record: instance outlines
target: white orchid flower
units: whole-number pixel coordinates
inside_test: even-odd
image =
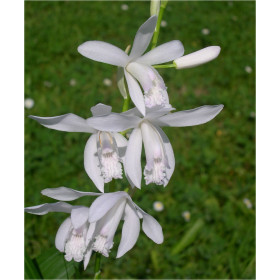
[[[184,48],[181,42],[176,40],[163,44],[144,54],[152,38],[157,22],[157,16],[152,16],[143,24],[140,27],[136,34],[130,54],[128,55],[121,49],[111,44],[100,41],[87,41],[78,47],[78,52],[84,56],[93,60],[117,66],[123,68],[124,75],[126,79],[131,98],[135,105],[142,114],[145,115],[146,109],[145,107],[150,108],[157,106],[170,107],[169,100],[165,85],[163,80],[159,74],[151,65],[160,64],[176,59],[184,54]],[[144,91],[144,97],[138,83],[139,82]]]
[[[161,225],[152,217],[135,204],[127,193],[122,191],[113,193],[99,194],[88,192],[82,192],[63,187],[59,188],[49,189],[42,190],[42,194],[58,200],[68,201],[76,199],[83,196],[99,196],[92,204],[90,208],[79,206],[72,206],[64,202],[46,204],[25,208],[26,212],[34,214],[41,215],[51,212],[62,212],[71,213],[71,218],[66,219],[59,229],[56,238],[56,246],[58,250],[66,253],[65,257],[69,262],[72,258],[76,261],[84,260],[84,268],[88,264],[92,251],[97,251],[108,258],[110,251],[113,246],[113,239],[119,224],[122,219],[124,220],[122,231],[122,236],[117,254],[118,259],[131,249],[132,249],[138,239],[140,228],[140,219],[143,219],[142,228],[146,235],[157,244],[161,244],[164,240]]]
[[[62,223],[57,232],[55,240],[55,246],[60,252],[65,253],[65,259],[69,261],[73,260],[77,262],[84,261],[84,269],[86,269],[91,255],[91,250],[87,249],[89,243],[92,238],[93,225],[88,222],[89,208],[82,206],[74,206],[64,202],[57,202],[55,203],[48,203],[25,208],[25,211],[32,214],[40,215],[44,215],[50,212],[59,212],[70,213],[71,215]],[[51,197],[52,192],[56,194],[56,199],[63,199],[66,201],[73,200],[86,195],[93,196],[101,195],[99,193],[83,192],[73,190],[63,187],[55,189],[46,189],[42,191],[42,193]]]
[[[173,173],[175,165],[174,153],[172,147],[168,138],[160,127],[164,126],[181,127],[200,125],[213,119],[223,109],[223,105],[215,105],[211,106],[207,105],[193,109],[171,113],[170,112],[174,108],[164,108],[157,110],[154,109],[147,112],[146,116],[142,117],[137,108],[132,109],[126,112],[120,114],[114,113],[101,117],[87,119],[88,124],[97,129],[103,128],[110,131],[123,131],[129,129],[133,129],[129,139],[124,162],[124,166],[127,177],[133,185],[140,189],[141,187],[141,179],[142,175],[141,162],[142,142],[143,140],[146,157],[146,164],[144,173],[146,184],[154,183],[158,185],[167,185]]]
[[[74,114],[70,113],[64,115],[52,117],[45,117],[31,116],[29,117],[37,121],[42,125],[51,129],[70,132],[86,132],[92,134],[86,144],[84,152],[84,163],[85,169],[88,175],[100,191],[104,193],[104,183],[110,182],[113,179],[122,179],[122,167],[121,162],[123,162],[127,141],[121,134],[104,130],[97,130],[91,127],[86,121],[86,120]],[[93,117],[104,116],[111,113],[111,107],[103,104],[99,104],[91,108],[91,110]]]

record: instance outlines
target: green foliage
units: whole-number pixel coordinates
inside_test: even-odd
[[[202,227],[203,227],[204,223],[202,219],[200,219],[195,222],[195,224],[190,228],[192,229],[188,230],[181,240],[176,244],[171,253],[171,255],[175,255],[179,253],[188,246],[195,240],[198,233]]]
[[[38,267],[37,263],[29,257],[29,256],[25,251],[24,260],[24,278],[27,279],[41,279],[42,277],[42,275],[39,268]]]
[[[155,185],[142,186],[142,190],[135,192],[133,199],[137,204],[159,221],[163,228],[165,241],[160,245],[154,244],[142,231],[134,248],[119,259],[115,259],[122,229],[117,232],[110,258],[101,257],[101,278],[157,278],[230,279],[234,278],[255,279],[255,63],[255,3],[243,1],[174,1],[169,1],[162,18],[167,21],[167,26],[160,29],[159,44],[177,39],[183,42],[186,54],[211,45],[221,45],[221,53],[217,59],[209,63],[195,68],[182,70],[170,69],[158,69],[168,87],[170,102],[178,111],[206,105],[224,103],[225,109],[212,121],[202,126],[182,128],[163,128],[172,144],[176,160],[175,171],[166,189]],[[34,99],[36,105],[25,112],[25,205],[30,206],[54,201],[41,195],[40,191],[45,188],[64,186],[85,191],[98,191],[83,170],[83,152],[89,133],[66,133],[45,128],[27,117],[28,115],[55,116],[71,112],[86,118],[91,116],[90,107],[100,102],[111,105],[116,113],[122,111],[123,99],[117,88],[117,68],[84,58],[76,51],[79,45],[88,40],[100,40],[112,43],[124,49],[131,44],[137,29],[149,16],[149,2],[130,1],[128,12],[121,9],[121,2],[77,1],[26,1],[25,6],[25,96]],[[63,213],[51,213],[44,216],[25,214],[25,249],[30,257],[37,260],[42,273],[54,273],[64,266],[62,254],[56,251],[54,244],[56,232],[67,215]],[[201,220],[205,221],[196,234],[192,234],[184,248],[176,255],[171,254],[181,240],[191,232],[196,222]],[[42,269],[42,254],[48,254],[49,247],[57,254],[58,261],[47,261],[48,269]],[[87,270],[71,277],[82,279],[93,278],[94,260],[92,256]],[[126,179],[110,183],[110,189],[123,190],[129,186]],[[163,212],[156,212],[152,207],[154,201],[161,201],[164,205]],[[182,211],[190,210],[191,220],[187,223],[182,216]],[[73,203],[90,205],[91,199],[86,197]],[[249,210],[243,202],[243,198],[249,198],[254,206]],[[112,79],[112,87],[103,85],[104,78]],[[36,273],[27,257],[30,272],[26,268],[26,273]],[[201,31],[207,27],[211,32],[204,36]],[[252,67],[252,74],[245,71],[246,65]],[[74,270],[71,262],[68,273]],[[69,83],[74,79],[76,83]]]
[[[43,279],[70,279],[74,274],[76,270],[75,266],[76,264],[74,261],[68,262],[64,259],[64,255],[60,252],[54,247],[53,247],[42,254],[36,259],[41,272],[43,277]]]

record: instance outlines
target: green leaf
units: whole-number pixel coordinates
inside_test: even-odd
[[[253,257],[248,265],[244,271],[242,275],[242,277],[243,279],[248,278],[248,279],[251,278],[255,278],[255,273],[256,259],[254,255]]]
[[[176,255],[177,254],[192,243],[195,239],[197,235],[197,234],[203,226],[204,225],[204,221],[202,219],[198,219],[200,220],[197,220],[190,230],[188,230],[179,243],[175,246],[174,247],[171,253],[172,255]]]
[[[155,272],[157,272],[161,269],[159,267],[158,256],[157,251],[153,250],[151,252],[151,259]]]
[[[24,264],[24,278],[27,279],[42,279],[42,276],[40,270],[37,265],[35,261],[32,260],[26,252],[25,251]]]
[[[64,255],[55,248],[53,248],[41,254],[37,259],[37,262],[44,279],[68,279],[72,276],[74,275],[76,269],[75,266],[74,261],[68,262],[64,259]]]

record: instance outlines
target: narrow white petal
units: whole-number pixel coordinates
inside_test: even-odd
[[[118,147],[126,147],[128,142],[126,138],[122,135],[119,133],[113,132],[115,133],[112,133],[116,141]]]
[[[136,242],[138,238],[140,230],[140,222],[135,210],[131,208],[131,207],[128,203],[125,208],[124,224],[123,225],[122,232],[122,236],[119,247],[118,248],[117,257],[115,258],[119,258],[121,257],[127,252],[131,249],[132,249]]]
[[[168,114],[159,118],[157,124],[161,126],[182,127],[199,125],[207,122],[211,120],[217,116],[221,111],[223,109],[224,105],[206,105],[194,109],[182,111],[177,112]]]
[[[100,222],[103,223],[102,230],[101,228],[100,235],[107,236],[107,245],[111,244],[113,247],[113,239],[119,224],[124,214],[125,207],[127,203],[127,198],[128,196],[126,192],[126,196],[119,199],[115,205],[111,208]]]
[[[74,206],[64,202],[57,202],[55,203],[48,203],[30,207],[26,207],[25,210],[25,212],[37,215],[44,215],[50,212],[59,212],[70,213]]]
[[[141,129],[139,128],[135,128],[130,136],[126,152],[125,160],[124,165],[125,171],[130,180],[136,187],[140,189],[141,187],[141,181],[142,173],[141,162],[142,142],[142,138]]]
[[[160,117],[167,114],[173,110],[175,110],[175,108],[169,107],[171,108],[158,107],[160,108],[154,107],[150,109],[147,109],[146,116],[145,118],[152,122],[155,120],[155,121]]]
[[[154,78],[155,78],[155,75],[153,71],[150,66],[145,65],[140,63],[132,62],[127,65],[126,69],[132,76],[138,80],[142,87],[144,91],[147,91],[152,87]]]
[[[99,41],[87,41],[79,46],[78,48],[78,52],[84,56],[90,59],[101,62],[117,66],[122,66],[123,68],[126,64],[128,60],[128,56],[124,51],[117,47],[111,44],[105,42]]]
[[[86,223],[88,219],[89,209],[90,208],[86,207],[81,206],[81,207],[73,209],[71,212],[71,220],[72,224],[75,229],[79,229]]]
[[[151,16],[146,22],[141,25],[137,32],[134,40],[133,45],[129,58],[131,60],[142,55],[146,50],[152,38],[153,34],[154,33],[157,21],[157,16]]]
[[[92,254],[92,249],[87,249],[87,250],[84,257],[84,269],[85,271],[87,267],[91,256]]]
[[[97,153],[97,138],[96,140],[97,135],[93,134],[88,140],[85,147],[84,154],[84,166],[87,173],[90,178],[99,190],[99,191],[104,192],[104,180],[102,176],[101,175],[100,164],[99,159]]]
[[[96,105],[91,108],[91,113],[92,111],[93,116],[102,116],[107,115],[111,113],[112,107],[101,103],[100,103]]]
[[[151,65],[159,64],[171,61],[180,57],[184,54],[184,48],[181,42],[177,40],[173,40],[173,41],[168,42],[161,45],[148,52],[144,55],[136,60],[136,62]]]
[[[89,222],[92,223],[97,221],[103,217],[119,200],[123,198],[128,196],[126,192],[116,192],[112,193],[107,193],[102,195],[95,200],[90,207],[89,212]]]
[[[48,128],[61,131],[74,132],[85,132],[94,133],[95,129],[91,128],[86,122],[86,120],[74,114],[70,113],[71,114],[67,114],[59,116],[51,117],[47,117],[29,116],[30,118],[35,120],[41,124],[42,125]]]
[[[118,133],[113,133],[114,138],[116,141],[118,149],[119,156],[123,161],[125,156],[125,155],[128,141],[127,140],[125,137]]]
[[[118,67],[117,76],[117,84],[120,91],[124,99],[127,99],[128,94],[126,89],[124,75],[124,68],[122,67]]]
[[[87,234],[86,239],[86,247],[87,247],[92,239],[93,239],[96,226],[96,223],[90,223]]]
[[[57,249],[61,252],[64,252],[65,244],[69,236],[69,235],[71,228],[71,219],[69,218],[67,218],[61,225],[58,230],[56,236],[55,241],[55,245]]]
[[[142,114],[140,112],[137,108],[138,107],[134,107],[134,108],[128,110],[122,113],[122,115],[131,116],[137,116],[141,118],[142,118]]]
[[[219,55],[221,48],[218,46],[211,46],[203,49],[176,59],[174,61],[176,65],[176,68],[179,69],[195,67],[213,60]]]
[[[127,71],[125,71],[125,75],[131,99],[143,116],[145,116],[145,107],[144,98],[140,87],[138,83],[135,79],[135,78],[130,75]]]
[[[175,159],[173,149],[171,144],[167,136],[160,127],[156,126],[155,126],[161,137],[163,141],[164,149],[165,147],[165,152],[167,159],[168,163],[168,167],[166,170],[167,177],[168,181],[169,181],[174,171],[175,165]]]
[[[141,119],[139,117],[133,116],[127,116],[122,114],[116,113],[112,113],[108,115],[101,117],[94,117],[87,119],[87,123],[91,126],[101,131],[118,132],[133,128],[138,124]]]
[[[64,187],[60,187],[58,188],[48,188],[41,191],[41,194],[57,200],[66,201],[70,201],[75,200],[81,197],[86,196],[97,196],[101,195],[100,193],[86,192],[79,191],[72,189]]]

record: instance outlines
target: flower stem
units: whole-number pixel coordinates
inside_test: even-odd
[[[127,95],[127,99],[126,97],[124,100],[122,111],[123,112],[127,111],[129,107],[130,101],[130,97],[131,96]],[[125,135],[127,132],[127,130],[120,132],[120,134],[124,136],[125,136]]]
[[[154,68],[175,68],[176,66],[177,65],[173,62],[172,64],[167,64],[157,65],[153,65]]]
[[[160,28],[161,23],[164,11],[167,5],[168,1],[169,0],[162,0],[160,5],[160,9],[157,21],[156,27],[152,40],[152,45],[151,49],[154,49],[156,47],[158,39]]]
[[[101,274],[100,267],[101,259],[101,255],[100,253],[96,253],[95,263],[94,268],[94,279],[100,279],[100,272]]]
[[[130,96],[128,95],[127,94],[127,98],[124,99],[124,101],[122,111],[123,112],[127,111],[129,107],[130,100]]]

